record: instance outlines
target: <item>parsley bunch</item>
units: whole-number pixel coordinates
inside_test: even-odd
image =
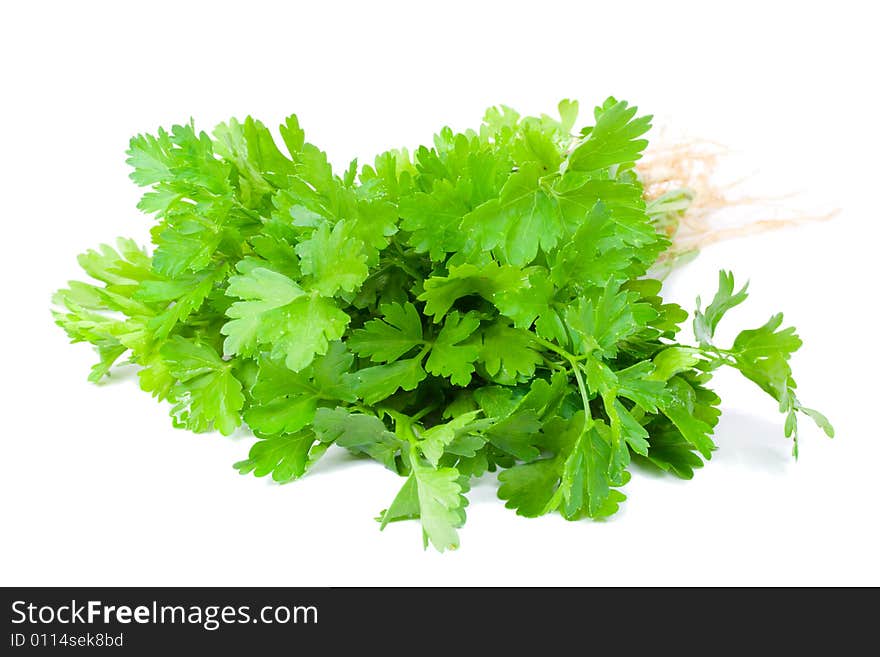
[[[651,118],[611,97],[595,111],[595,124],[573,133],[578,103],[560,102],[559,117],[522,117],[507,107],[489,109],[478,131],[441,130],[430,147],[387,151],[369,165],[334,174],[324,152],[307,141],[294,115],[279,128],[286,153],[263,124],[251,118],[219,125],[210,136],[188,124],[132,138],[128,153],[134,182],[149,188],[137,207],[157,218],[152,256],[128,239],[80,255],[79,264],[97,283],[72,282],[55,296],[55,319],[74,342],[90,341],[100,356],[89,378],[97,383],[121,357],[139,365],[140,388],[170,403],[173,425],[201,433],[215,428],[226,436],[245,423],[258,439],[237,470],[286,482],[304,475],[332,444],[374,459],[404,479],[400,491],[380,517],[381,524],[419,518],[425,539],[440,550],[457,547],[471,479],[500,470],[498,496],[524,517],[559,511],[567,519],[607,517],[619,509],[631,459],[644,459],[685,479],[716,449],[711,437],[719,416],[719,397],[707,386],[714,370],[723,365],[736,368],[776,400],[797,453],[797,413],[810,415],[830,436],[834,430],[821,414],[800,404],[788,360],[802,342],[779,314],[722,348],[712,340],[720,318],[747,296],[724,271],[712,303],[694,313],[695,346],[674,341],[688,313],[660,298],[661,283],[646,275],[670,243],[660,229],[684,209],[676,192],[647,203],[634,165],[645,148]]]

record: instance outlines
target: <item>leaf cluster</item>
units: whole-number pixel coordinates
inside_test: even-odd
[[[215,429],[226,436],[245,424],[258,439],[236,469],[285,483],[303,475],[333,444],[377,461],[402,478],[401,491],[380,515],[380,524],[418,518],[426,541],[440,550],[458,547],[471,480],[497,470],[500,498],[524,517],[558,512],[568,519],[608,517],[619,508],[632,459],[640,459],[686,479],[712,455],[720,398],[707,386],[716,367],[734,366],[771,396],[786,415],[785,433],[797,439],[797,413],[808,414],[832,435],[825,417],[799,403],[788,360],[802,342],[777,314],[760,328],[742,331],[728,349],[713,343],[718,321],[747,296],[724,271],[712,304],[694,314],[695,346],[676,341],[687,312],[661,298],[661,284],[648,273],[669,242],[657,228],[634,165],[645,148],[651,118],[611,97],[593,112],[591,124],[575,132],[577,102],[560,102],[558,116],[522,117],[506,106],[488,110],[478,130],[440,130],[430,146],[384,152],[371,164],[334,172],[324,152],[307,141],[295,115],[279,126],[280,142],[254,118],[220,124],[210,136],[188,123],[130,140],[131,180],[148,189],[137,207],[156,218],[151,255],[128,239],[84,253],[78,261],[94,282],[73,282],[55,295],[55,319],[73,341],[93,343],[100,357],[89,378],[99,382],[120,359],[138,364],[141,389],[170,404],[173,425],[200,433]]]

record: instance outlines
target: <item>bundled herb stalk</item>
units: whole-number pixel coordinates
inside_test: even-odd
[[[152,256],[128,239],[81,255],[78,262],[97,283],[72,282],[55,296],[57,322],[75,342],[90,341],[100,354],[89,380],[100,381],[121,358],[139,365],[140,388],[170,403],[173,425],[200,433],[216,429],[226,436],[245,423],[258,439],[237,470],[286,482],[302,476],[332,444],[374,459],[402,478],[400,492],[380,516],[381,524],[419,518],[425,539],[440,550],[457,547],[471,479],[500,470],[498,496],[524,517],[557,512],[569,519],[609,517],[621,504],[631,459],[644,459],[685,479],[711,455],[720,399],[708,386],[714,369],[735,367],[772,397],[785,415],[785,434],[797,441],[797,413],[807,414],[832,436],[831,426],[821,414],[800,404],[788,360],[802,342],[777,314],[761,327],[741,332],[731,345],[717,345],[713,336],[722,315],[747,297],[723,271],[713,301],[694,313],[695,345],[675,342],[687,312],[661,299],[661,284],[646,275],[671,243],[663,229],[686,209],[687,194],[673,192],[647,203],[634,165],[646,147],[650,118],[611,97],[595,110],[595,124],[573,133],[578,104],[560,102],[559,117],[521,117],[509,108],[489,109],[478,131],[441,130],[430,147],[385,152],[370,166],[351,165],[341,176],[334,174],[323,151],[308,142],[294,115],[280,127],[283,152],[263,124],[250,118],[219,125],[210,136],[188,124],[130,140],[131,179],[149,189],[137,207],[157,217]]]

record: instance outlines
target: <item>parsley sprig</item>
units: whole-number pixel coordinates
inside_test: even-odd
[[[134,182],[148,189],[137,207],[155,217],[152,255],[126,238],[81,255],[78,262],[95,283],[72,282],[55,296],[55,319],[74,342],[92,342],[99,355],[89,380],[100,381],[121,358],[139,365],[140,388],[170,403],[173,425],[198,432],[216,429],[226,436],[244,424],[258,437],[246,459],[235,464],[239,471],[286,482],[302,476],[333,444],[377,461],[403,479],[400,491],[378,518],[381,524],[418,518],[427,547],[457,548],[471,480],[499,470],[499,497],[524,517],[558,512],[568,519],[609,517],[621,505],[632,459],[643,459],[686,479],[712,455],[720,399],[708,386],[713,372],[722,365],[737,369],[777,401],[797,455],[797,414],[809,415],[830,437],[834,432],[824,415],[800,404],[788,360],[802,342],[777,314],[759,328],[741,331],[729,348],[715,344],[715,329],[726,312],[746,299],[746,286],[736,292],[732,273],[721,272],[715,298],[693,320],[697,345],[684,345],[675,339],[688,313],[664,301],[649,271],[670,243],[657,225],[658,217],[685,210],[691,194],[673,193],[675,204],[647,204],[636,169],[651,121],[625,102],[610,98],[594,111],[594,123],[573,134],[578,103],[560,102],[559,117],[521,117],[507,106],[488,110],[478,131],[441,130],[430,146],[384,152],[370,164],[335,174],[322,150],[308,142],[294,115],[279,128],[284,152],[264,124],[251,118],[219,125],[210,136],[188,124],[131,139],[128,161]]]

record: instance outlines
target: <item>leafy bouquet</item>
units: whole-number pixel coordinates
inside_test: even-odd
[[[303,475],[332,444],[374,459],[404,479],[399,493],[380,517],[381,524],[419,518],[425,539],[440,550],[457,547],[471,479],[500,470],[498,496],[524,517],[558,512],[568,519],[609,517],[621,504],[631,459],[644,459],[685,479],[711,455],[720,399],[708,386],[714,369],[733,366],[776,400],[797,453],[797,413],[805,413],[833,436],[828,420],[799,402],[788,359],[802,343],[778,313],[758,328],[743,331],[725,348],[712,340],[723,314],[746,298],[746,287],[736,290],[732,274],[722,272],[713,302],[694,313],[695,345],[675,341],[687,312],[660,298],[661,284],[647,274],[671,243],[664,229],[687,209],[687,195],[672,192],[647,202],[635,165],[645,148],[651,118],[612,97],[594,110],[594,124],[574,132],[578,103],[560,102],[559,117],[521,117],[510,108],[491,108],[477,131],[440,130],[431,147],[388,151],[360,169],[354,161],[341,176],[334,174],[324,152],[307,141],[295,115],[279,127],[286,154],[263,124],[251,118],[219,125],[210,136],[186,124],[131,139],[128,161],[135,183],[149,188],[137,207],[157,217],[152,256],[128,239],[81,255],[78,262],[95,283],[72,282],[55,296],[55,319],[74,342],[90,341],[100,356],[89,378],[99,382],[122,357],[139,365],[140,388],[170,403],[173,425],[201,433],[215,428],[226,436],[245,423],[258,439],[237,470],[286,482]]]

